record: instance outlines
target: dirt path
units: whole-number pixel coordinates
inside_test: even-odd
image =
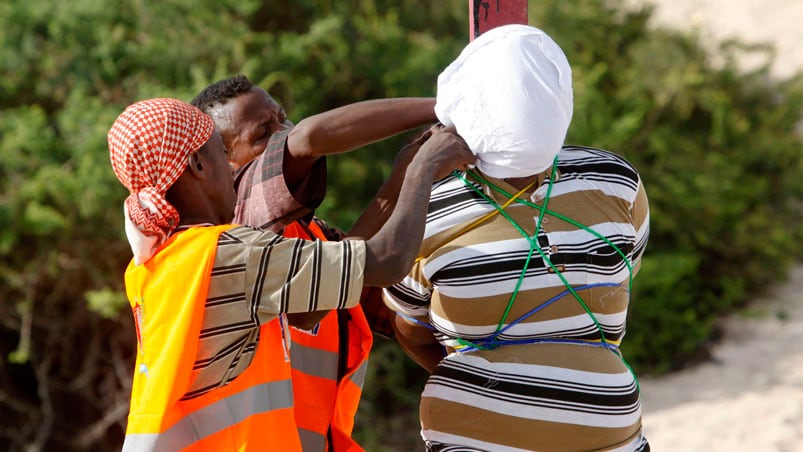
[[[756,301],[744,316],[733,316],[723,320],[726,333],[722,341],[715,347],[712,362],[658,379],[641,378],[644,408],[644,428],[653,449],[657,451],[723,451],[790,452],[803,451],[803,264],[794,270],[789,281],[776,289],[764,299]]]
[[[714,361],[658,379],[641,378],[644,407],[644,430],[655,452],[733,452],[803,452],[803,264],[792,271],[789,281],[777,287],[766,297],[753,303],[744,316],[733,316],[723,320],[725,336],[713,351]],[[654,17],[655,23],[683,29],[697,28],[703,36],[715,40],[736,37],[747,42],[772,42],[776,46],[777,60],[772,67],[773,75],[786,77],[803,68],[803,0],[631,0],[638,3],[650,2],[657,6]],[[744,60],[746,67],[756,62]]]

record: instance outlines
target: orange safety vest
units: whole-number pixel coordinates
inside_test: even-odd
[[[291,344],[290,348],[296,421],[304,452],[330,451],[339,452],[363,450],[351,436],[363,386],[369,354],[373,341],[372,333],[361,307],[357,305],[351,309],[329,312],[311,332],[290,327]],[[282,235],[289,237],[327,240],[323,232],[315,222],[311,222],[306,227],[297,221],[285,227]],[[347,341],[347,346],[341,346],[341,341]],[[341,347],[345,349],[345,355],[340,353]],[[338,381],[339,368],[342,373]]]
[[[286,358],[279,319],[262,324],[256,351],[248,368],[227,385],[188,400],[180,400],[190,387],[217,243],[219,235],[234,225],[210,227],[194,227],[172,236],[151,259],[140,265],[129,264],[125,276],[126,291],[134,313],[138,339],[138,347],[124,451],[250,451],[302,451],[294,417],[290,364]]]

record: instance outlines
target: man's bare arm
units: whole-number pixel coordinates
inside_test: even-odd
[[[364,285],[386,287],[400,281],[410,269],[419,251],[423,236],[432,183],[448,175],[451,170],[458,168],[463,169],[474,162],[475,158],[461,138],[455,134],[445,131],[434,131],[432,135],[420,148],[407,169],[397,203],[390,216],[380,230],[366,241],[366,257]]]
[[[389,98],[364,101],[340,107],[302,119],[287,136],[287,153],[283,170],[286,181],[290,187],[305,177],[317,159],[322,156],[347,152],[387,138],[402,132],[437,121],[434,111],[435,98]]]
[[[432,130],[428,129],[419,134],[411,140],[398,152],[390,174],[375,196],[349,231],[348,236],[367,239],[374,235],[386,222],[396,205],[407,168],[418,151],[425,141],[431,136]]]

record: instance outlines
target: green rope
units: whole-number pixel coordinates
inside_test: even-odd
[[[530,247],[524,267],[497,327],[495,333],[500,331],[508,317],[519,291],[537,243],[537,235],[541,228],[543,219],[547,213],[567,222],[588,232],[600,239],[613,248],[622,258],[628,270],[628,290],[632,289],[633,273],[632,266],[627,257],[620,248],[606,237],[589,227],[559,213],[548,209],[547,208],[556,174],[557,164],[557,156],[553,164],[547,191],[542,206],[516,197],[515,201],[536,209],[540,211],[539,219],[532,237],[519,225],[491,198],[486,195],[474,185],[469,183],[462,174],[455,172],[455,175],[496,209],[501,215],[507,219],[528,242]],[[607,342],[602,327],[588,306],[540,247],[537,247],[539,254],[560,279],[572,295],[591,318],[598,330],[603,342]],[[470,170],[468,174],[479,181],[511,199],[513,195]]]
[[[557,212],[547,209],[543,209],[549,214],[555,217],[582,229],[600,239],[613,248],[622,258],[629,272],[629,277],[628,290],[632,289],[633,275],[633,271],[632,266],[628,258],[620,248],[606,237],[595,230],[587,226],[582,224],[571,218]],[[480,175],[470,171],[468,174],[500,193],[508,197],[512,197],[510,193],[481,177]],[[533,208],[540,209],[540,206],[527,200],[517,198],[515,201]],[[458,174],[458,176],[465,182],[467,181]]]
[[[541,257],[561,280],[567,289],[590,317],[598,330],[602,342],[607,343],[602,327],[589,307],[571,285],[565,277],[537,244],[537,235],[541,228],[544,217],[548,214],[567,222],[590,233],[612,247],[622,258],[628,270],[628,290],[632,289],[633,275],[633,268],[628,258],[620,248],[606,237],[591,228],[557,212],[547,209],[548,204],[556,175],[558,156],[554,160],[546,195],[542,206],[516,197],[515,201],[541,211],[533,236],[529,235],[502,207],[473,184],[468,181],[463,174],[455,171],[453,175],[462,180],[464,184],[477,193],[497,210],[503,217],[507,219],[528,242],[530,247],[525,264],[503,314],[494,333],[499,333],[506,320],[517,296],[533,254],[533,250],[537,249]],[[510,198],[514,197],[510,193],[487,180],[474,172],[469,170],[467,174],[496,191]],[[496,347],[483,346],[461,338],[456,338],[458,343],[464,346],[471,346],[485,351]],[[640,385],[633,369],[620,353],[617,354],[634,379],[637,389],[640,389]]]
[[[519,278],[495,332],[498,332],[502,327],[508,316],[524,278],[532,254],[532,250],[537,248],[540,255],[549,266],[561,280],[565,286],[585,311],[591,318],[598,330],[602,341],[607,342],[601,326],[591,310],[575,290],[540,247],[536,247],[537,241],[537,235],[541,228],[543,220],[551,193],[556,174],[557,162],[554,162],[552,172],[543,205],[535,207],[541,211],[533,236],[531,236],[494,201],[475,186],[467,181],[462,174],[456,174],[459,178],[499,211],[500,215],[506,218],[529,243],[530,249],[526,263]],[[494,188],[494,186],[489,183],[478,175],[471,173],[472,176]]]
[[[537,235],[540,230],[550,195],[557,165],[553,163],[553,169],[544,202],[542,206],[536,206],[541,212],[533,237],[530,237],[517,222],[504,211],[499,206],[495,201],[480,191],[472,184],[467,184],[488,202],[498,210],[500,214],[506,218],[530,244],[531,251],[534,246],[534,241],[537,242]],[[602,341],[607,342],[601,326],[591,310],[563,275],[546,255],[540,247],[537,247],[540,256],[561,280],[565,286],[580,305],[591,318],[598,330]],[[526,265],[511,298],[505,310],[505,314],[509,313],[527,268]],[[471,173],[476,178],[494,188],[490,183],[478,175]],[[502,318],[496,331],[498,332],[506,318]],[[468,182],[462,175],[458,174],[458,177],[466,183]]]

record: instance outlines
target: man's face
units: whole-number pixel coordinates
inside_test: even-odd
[[[284,111],[267,92],[257,87],[252,87],[250,91],[229,100],[224,104],[219,104],[210,109],[210,114],[213,119],[230,154],[229,159],[232,169],[237,169],[256,157],[264,151],[271,135],[282,129],[292,126]]]
[[[228,161],[226,148],[220,135],[216,130],[199,153],[203,154],[203,161],[211,166],[205,172],[207,176],[204,182],[206,186],[206,193],[211,202],[215,207],[220,224],[232,222],[236,201],[236,195],[234,189],[233,176]]]

